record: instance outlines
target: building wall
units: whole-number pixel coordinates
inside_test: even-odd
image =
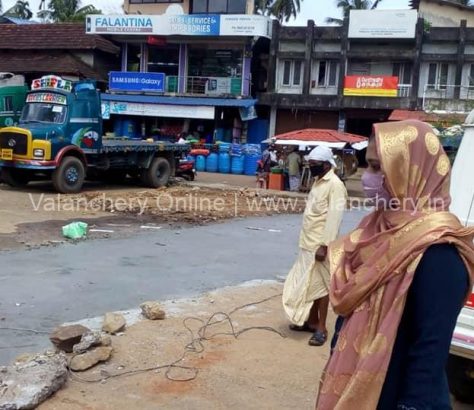
[[[472,12],[461,7],[436,4],[431,2],[421,1],[419,8],[419,15],[426,20],[433,26],[440,27],[459,27],[460,21],[463,20],[467,20],[467,27],[474,27],[474,9]]]
[[[308,128],[331,129],[337,129],[339,116],[338,112],[330,111],[319,111],[289,110],[279,109],[277,113],[276,127],[275,131],[276,135],[292,131]]]

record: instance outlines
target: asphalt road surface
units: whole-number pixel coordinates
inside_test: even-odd
[[[54,327],[63,323],[101,315],[109,311],[125,310],[136,307],[145,300],[166,300],[184,297],[193,297],[210,290],[255,279],[272,279],[286,275],[296,256],[298,235],[301,223],[301,215],[278,216],[235,220],[229,222],[179,230],[163,229],[125,239],[115,238],[82,242],[38,249],[9,252],[0,252],[0,328],[6,327],[50,332]],[[40,351],[50,346],[47,334],[0,329],[0,365],[6,364],[21,353]],[[341,232],[351,230],[362,217],[362,212],[347,212]]]

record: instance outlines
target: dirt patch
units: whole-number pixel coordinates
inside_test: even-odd
[[[284,213],[301,213],[305,206],[305,197],[275,193],[268,191],[259,191],[249,188],[231,189],[206,188],[187,186],[174,186],[174,187],[136,192],[113,192],[109,193],[97,192],[89,192],[62,198],[59,206],[63,208],[69,207],[80,210],[96,209],[105,212],[139,215],[158,215],[162,220],[173,223],[204,224],[230,218],[279,214]]]
[[[313,409],[318,380],[328,357],[328,346],[320,348],[308,346],[307,341],[311,334],[294,333],[288,330],[288,324],[281,309],[281,283],[268,282],[259,285],[236,287],[210,293],[197,300],[174,304],[169,318],[159,322],[143,321],[128,328],[123,336],[113,336],[114,353],[110,361],[79,375],[83,379],[99,379],[98,383],[86,383],[71,379],[67,387],[39,407],[40,410],[99,409],[191,409]],[[182,355],[190,341],[190,332],[183,326],[183,319],[189,316],[196,318],[185,322],[195,335],[204,322],[215,312],[231,312],[235,307],[274,296],[269,300],[263,303],[246,307],[231,315],[234,330],[238,332],[250,327],[255,327],[236,338],[229,335],[233,331],[228,321],[206,329],[206,334],[211,340],[203,341],[202,351],[199,344],[194,344],[195,349],[189,349],[180,365],[198,369],[197,376],[192,380],[184,382],[172,381],[166,378],[164,369],[104,380],[106,376],[148,367],[160,366],[173,362]],[[184,379],[194,376],[193,371],[177,368],[170,373],[173,378]],[[262,327],[274,328],[275,332],[258,329]],[[333,326],[334,315],[330,317],[329,327]]]
[[[288,194],[268,191],[259,192],[253,189],[233,187],[221,188],[202,188],[198,186],[182,185],[156,190],[145,190],[134,187],[123,187],[98,191],[90,190],[77,195],[61,195],[40,191],[45,187],[33,185],[30,192],[25,190],[14,190],[3,185],[0,189],[0,250],[28,248],[56,245],[64,241],[61,232],[61,227],[70,222],[81,220],[87,222],[93,231],[89,231],[88,239],[106,238],[116,236],[126,237],[137,233],[168,226],[176,228],[214,223],[237,217],[260,216],[284,213],[301,213],[305,208],[305,196],[292,196]]]

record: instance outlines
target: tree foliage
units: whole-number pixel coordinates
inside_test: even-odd
[[[39,11],[37,16],[43,20],[55,22],[78,22],[85,21],[86,16],[89,14],[101,14],[101,11],[97,9],[92,5],[88,5],[81,7],[80,0],[51,0],[48,4],[48,9]],[[44,0],[43,0],[40,6],[44,5]]]
[[[290,18],[295,18],[300,11],[300,7],[303,0],[257,0],[255,4],[256,13],[264,15],[270,15],[275,17],[281,22],[285,21],[286,22],[290,20]]]

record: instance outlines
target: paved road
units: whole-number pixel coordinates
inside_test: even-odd
[[[280,275],[285,275],[293,262],[297,251],[297,240],[301,219],[299,215],[281,216],[236,220],[220,224],[184,229],[179,231],[166,229],[125,239],[108,239],[82,242],[76,245],[65,245],[28,251],[0,252],[0,327],[26,328],[47,331],[62,323],[101,315],[107,311],[123,310],[138,306],[144,300],[163,300],[197,295],[206,291],[255,279],[272,279]],[[38,351],[49,346],[47,335],[38,335],[26,332],[0,330],[0,364],[5,364],[22,352]],[[362,213],[351,212],[346,215],[342,231],[350,230],[361,217]],[[257,227],[266,229],[261,231],[246,228]],[[268,232],[269,228],[282,232]]]

